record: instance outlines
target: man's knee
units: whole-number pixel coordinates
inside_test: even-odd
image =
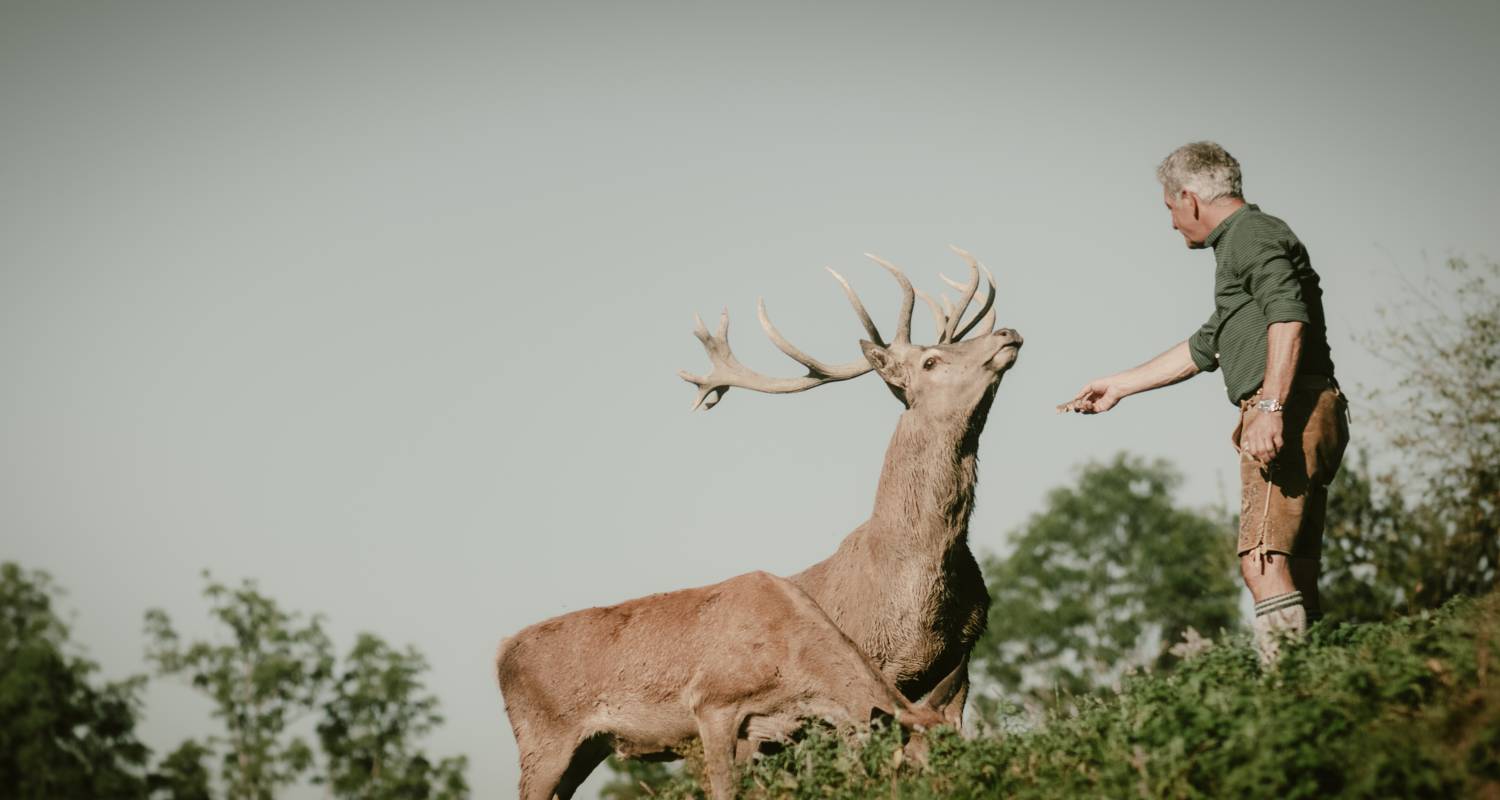
[[[1258,600],[1265,597],[1290,591],[1294,588],[1288,557],[1281,553],[1266,553],[1262,555],[1252,552],[1240,556],[1240,569],[1242,578],[1254,597]]]

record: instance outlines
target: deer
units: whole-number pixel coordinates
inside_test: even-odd
[[[520,754],[521,800],[566,800],[611,751],[622,757],[661,760],[676,759],[693,739],[701,740],[705,770],[714,800],[735,797],[734,762],[748,758],[766,742],[784,741],[807,719],[823,719],[848,733],[881,718],[892,718],[910,732],[906,754],[920,761],[925,753],[925,731],[944,722],[939,709],[957,688],[956,672],[920,704],[910,703],[801,588],[788,579],[756,571],[707,586],[656,594],[611,606],[584,609],[531,625],[501,643],[496,661],[497,676]]]
[[[712,409],[732,387],[777,394],[800,392],[876,372],[904,407],[887,448],[871,516],[846,536],[831,556],[790,577],[908,699],[927,696],[952,673],[960,676],[941,709],[946,722],[960,730],[968,688],[968,657],[986,624],[990,599],[980,569],[968,545],[968,523],[974,507],[979,439],[1002,377],[1014,364],[1024,340],[1014,329],[995,329],[994,276],[965,250],[952,248],[970,268],[965,284],[940,276],[960,294],[956,303],[917,291],[899,267],[877,256],[865,254],[892,275],[903,293],[894,338],[887,344],[851,284],[830,267],[869,338],[860,340],[862,359],[831,365],[805,354],[785,338],[771,322],[763,299],[757,303],[760,326],[778,349],[807,369],[805,376],[769,377],[742,365],[729,349],[727,308],[712,335],[695,314],[695,335],[704,347],[713,368],[705,377],[682,371],[679,376],[698,387],[692,408]],[[937,343],[922,346],[911,342],[911,319],[917,295],[930,307],[936,322]],[[981,271],[987,281],[986,299],[966,324],[963,319],[978,290]]]

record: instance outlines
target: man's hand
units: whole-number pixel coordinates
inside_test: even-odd
[[[1281,413],[1259,412],[1251,417],[1241,434],[1240,443],[1241,450],[1263,465],[1269,465],[1283,447],[1283,421]]]
[[[1128,394],[1115,377],[1111,376],[1090,382],[1071,400],[1056,407],[1058,413],[1073,412],[1088,414],[1102,413],[1111,409]]]

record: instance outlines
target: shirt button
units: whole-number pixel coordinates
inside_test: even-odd
[[[1220,354],[1216,352],[1214,355],[1215,359],[1219,359],[1220,358]]]

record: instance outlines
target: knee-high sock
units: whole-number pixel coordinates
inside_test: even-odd
[[[1281,639],[1299,636],[1305,631],[1307,624],[1307,615],[1301,591],[1294,591],[1264,599],[1256,604],[1253,626],[1256,644],[1263,666],[1269,667],[1275,664],[1279,657]]]

